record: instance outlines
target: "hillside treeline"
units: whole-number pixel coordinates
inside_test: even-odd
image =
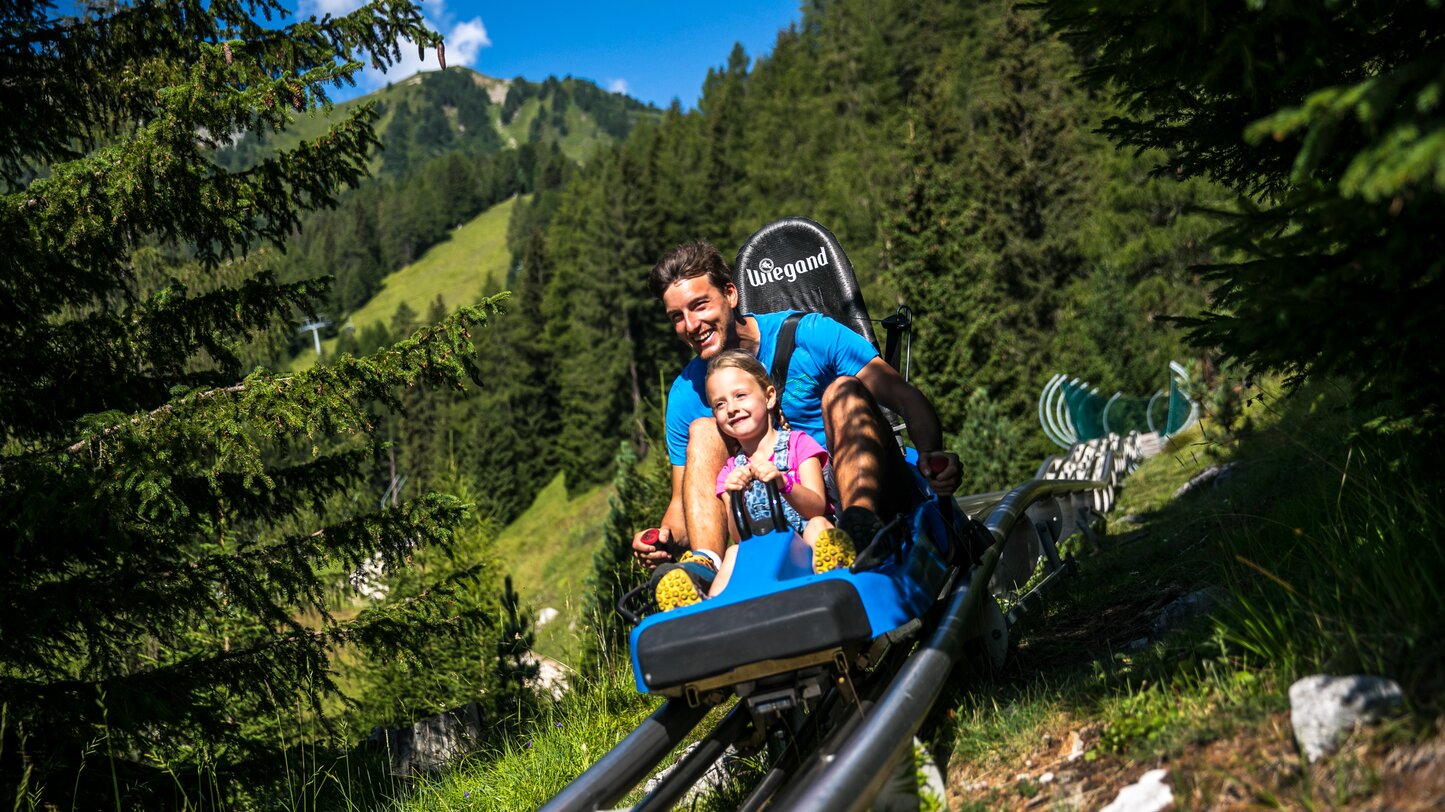
[[[428,437],[407,435],[406,448],[456,447],[455,436],[488,436],[483,452],[464,466],[503,498],[503,518],[520,509],[547,472],[562,471],[571,490],[610,480],[619,439],[645,447],[658,440],[662,393],[687,356],[643,283],[657,256],[681,241],[702,237],[730,255],[753,230],[781,216],[804,215],[834,230],[861,276],[875,320],[907,303],[918,318],[912,358],[915,380],[935,399],[952,441],[970,463],[969,487],[985,491],[1026,475],[1045,452],[1032,407],[1042,385],[1054,371],[1084,376],[1101,385],[1147,395],[1163,385],[1168,361],[1192,356],[1158,316],[1198,311],[1205,295],[1190,267],[1211,258],[1203,244],[1209,225],[1195,210],[1220,196],[1204,183],[1149,178],[1149,161],[1118,154],[1092,131],[1111,111],[1106,101],[1073,85],[1080,63],[1035,17],[999,3],[838,2],[809,7],[766,57],[752,62],[740,47],[706,77],[696,110],[668,109],[659,122],[639,125],[625,141],[599,151],[563,184],[517,209],[509,236],[517,270],[509,311],[488,346],[486,365],[507,372],[502,390],[474,394]]]

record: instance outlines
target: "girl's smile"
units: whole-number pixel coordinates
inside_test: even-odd
[[[775,394],[765,393],[754,376],[736,368],[724,368],[715,371],[707,380],[706,392],[720,429],[726,434],[740,441],[752,441],[762,439],[771,427],[769,413],[774,404]]]

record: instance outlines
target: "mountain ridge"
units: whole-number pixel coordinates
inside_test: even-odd
[[[364,94],[295,118],[287,130],[272,134],[245,133],[214,155],[217,163],[232,170],[250,167],[274,152],[323,135],[330,124],[364,104],[374,104],[374,128],[384,146],[373,155],[369,165],[374,176],[399,176],[423,161],[454,151],[494,152],[532,144],[557,143],[569,159],[581,163],[598,147],[620,141],[640,121],[660,118],[662,110],[626,95],[605,90],[590,80],[551,75],[539,82],[519,76],[508,79],[490,76],[465,66],[454,66],[442,71],[421,71]]]

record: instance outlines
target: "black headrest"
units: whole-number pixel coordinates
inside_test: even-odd
[[[756,314],[793,310],[823,313],[848,326],[877,346],[865,304],[850,262],[833,234],[815,221],[791,216],[766,225],[748,238],[738,252],[734,266],[742,312]]]

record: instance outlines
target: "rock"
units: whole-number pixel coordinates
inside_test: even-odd
[[[1169,772],[1164,769],[1155,769],[1145,773],[1137,783],[1120,790],[1114,801],[1104,807],[1101,812],[1158,812],[1167,808],[1173,804],[1172,789],[1163,781]]]
[[[568,667],[560,662],[539,655],[530,651],[523,655],[523,660],[528,663],[535,663],[538,667],[537,676],[528,682],[529,686],[555,700],[560,700],[568,692]]]
[[[737,765],[740,756],[731,744],[724,752],[706,771],[696,784],[689,788],[678,803],[679,808],[686,808],[693,805],[703,796],[726,787],[730,783],[731,768]],[[681,761],[695,749],[698,743],[695,742],[684,749],[674,763],[660,771],[644,785],[643,794],[649,794],[659,787],[677,768]]]
[[[1312,675],[1300,679],[1290,686],[1291,721],[1297,742],[1311,763],[1334,751],[1342,735],[1360,725],[1375,722],[1403,703],[1403,694],[1399,684],[1382,677],[1364,675],[1346,676]]]
[[[1158,613],[1153,622],[1153,631],[1157,635],[1194,617],[1205,613],[1221,602],[1225,596],[1224,591],[1217,587],[1208,587],[1188,594],[1168,604]]]
[[[558,617],[561,613],[556,608],[550,607],[544,607],[539,612],[535,621],[534,628],[540,629]]]
[[[1205,468],[1174,492],[1173,498],[1178,499],[1190,493],[1208,486],[1216,487],[1231,479],[1235,463],[1228,463],[1222,466],[1212,465]]]
[[[477,703],[473,702],[459,708],[418,721],[409,727],[385,731],[374,729],[370,739],[379,744],[383,743],[389,753],[392,771],[397,775],[409,775],[434,770],[471,750],[482,734],[482,721]]]
[[[1044,785],[1051,783],[1055,780],[1055,774],[1050,771],[1046,771],[1039,776],[1038,781],[1039,784]]]
[[[1075,730],[1070,732],[1065,747],[1060,754],[1068,761],[1072,762],[1083,756],[1086,750],[1085,745],[1084,738],[1079,731]]]

